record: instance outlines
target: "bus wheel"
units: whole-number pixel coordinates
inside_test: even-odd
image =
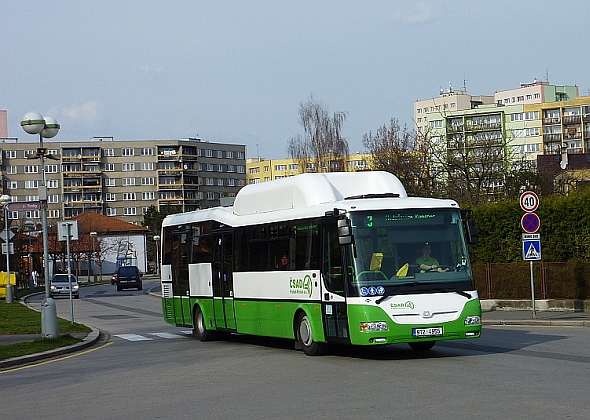
[[[436,342],[434,341],[427,341],[423,342],[412,342],[408,343],[411,348],[416,351],[425,351],[429,350],[434,346]]]
[[[207,330],[203,314],[199,306],[196,306],[193,315],[193,325],[192,336],[204,342],[213,339],[213,331]]]
[[[321,343],[315,342],[313,338],[313,334],[310,322],[307,314],[303,312],[299,317],[297,327],[297,340],[298,344],[302,349],[305,354],[310,356],[321,355],[325,350],[325,344]]]

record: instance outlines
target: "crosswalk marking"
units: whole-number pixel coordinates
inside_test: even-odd
[[[159,333],[150,333],[150,335],[153,335],[162,338],[169,339],[186,338],[186,337],[181,335],[172,333],[165,332],[161,332]]]
[[[193,332],[190,331],[181,331],[181,334],[172,333],[166,332],[159,332],[149,333],[146,335],[154,336],[159,338],[168,339],[184,339]],[[134,334],[116,334],[115,336],[128,341],[150,341],[155,339],[144,335]]]
[[[130,341],[148,341],[153,339],[151,338],[145,337],[145,336],[134,334],[120,334],[115,336]]]

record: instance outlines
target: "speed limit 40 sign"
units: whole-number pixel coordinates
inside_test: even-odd
[[[520,197],[520,205],[521,209],[528,213],[535,212],[539,206],[539,198],[535,192],[531,191],[525,191]]]

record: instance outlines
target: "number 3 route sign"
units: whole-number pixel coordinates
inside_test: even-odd
[[[525,213],[521,219],[521,225],[524,231],[528,233],[533,233],[537,232],[540,226],[540,219],[536,213]]]

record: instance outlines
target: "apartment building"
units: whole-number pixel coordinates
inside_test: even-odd
[[[290,158],[266,160],[262,158],[249,158],[246,163],[247,173],[247,183],[251,184],[269,181],[296,175],[301,173],[316,172],[313,162],[307,162],[305,168],[300,168],[300,163],[295,160]],[[344,167],[346,171],[353,171],[368,170],[369,167],[368,162],[369,156],[365,154],[355,154],[347,157]],[[333,166],[341,167],[341,163]]]
[[[480,139],[496,139],[499,145],[507,148],[505,157],[518,160],[522,158],[536,165],[537,157],[542,154],[561,152],[562,148],[567,147],[569,153],[586,153],[590,146],[590,97],[578,97],[578,86],[556,86],[543,82],[536,81],[530,84],[521,84],[521,88],[494,93],[494,103],[480,104],[469,109],[442,112],[434,111],[426,113],[423,117],[426,121],[429,137],[435,141],[444,139],[448,150],[452,152],[453,145],[462,144],[466,147],[476,147]]]
[[[98,137],[85,142],[44,142],[47,155],[45,167],[49,219],[67,219],[88,211],[113,217],[137,224],[142,221],[144,212],[152,205],[158,208],[167,205],[179,206],[182,212],[219,205],[224,198],[233,197],[246,182],[245,145],[240,145],[205,142],[198,138],[171,140],[116,141],[109,137]],[[0,139],[2,185],[3,193],[11,196],[13,201],[37,201],[39,197],[38,189],[41,181],[40,164],[37,154],[38,143],[21,143],[16,139]],[[14,211],[8,216],[13,219],[39,219],[39,211],[28,211],[23,216]]]

